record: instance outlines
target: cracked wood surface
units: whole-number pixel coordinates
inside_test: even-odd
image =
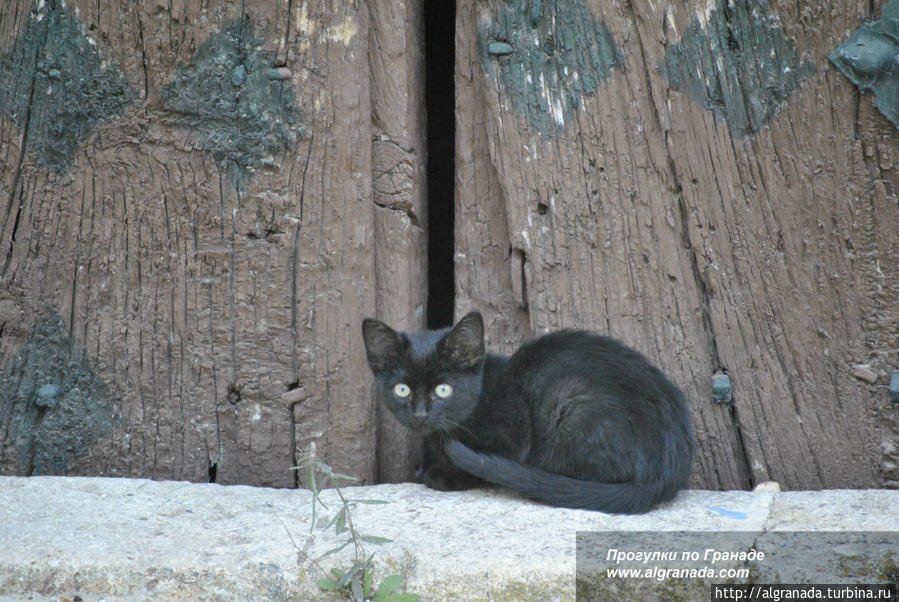
[[[427,295],[427,241],[425,109],[424,100],[423,5],[419,2],[371,2],[370,62],[372,73],[372,112],[373,198],[376,206],[374,217],[374,263],[376,315],[400,330],[415,331],[425,328]],[[400,482],[413,480],[420,452],[420,440],[396,420],[383,404],[375,403],[377,475],[378,482]]]
[[[52,413],[32,406],[53,370],[75,367],[67,380],[114,409],[111,434],[94,424],[100,439],[71,457],[60,472],[195,480],[291,487],[303,480],[289,469],[313,440],[323,460],[363,481],[404,480],[414,471],[415,443],[372,400],[358,325],[362,315],[377,315],[400,328],[417,329],[425,322],[424,164],[420,6],[398,2],[327,4],[293,0],[256,3],[92,3],[78,0],[65,3],[109,68],[120,69],[136,96],[120,115],[100,123],[78,144],[65,172],[47,171],[29,146],[28,116],[0,114],[0,392],[15,394],[0,403],[0,472],[20,473],[35,469],[26,452]],[[811,71],[758,130],[739,136],[714,112],[665,79],[666,54],[724,3],[574,2],[603,23],[585,28],[617,46],[590,81],[576,79],[577,69],[553,71],[578,93],[533,128],[497,71],[480,44],[483,27],[512,4],[463,0],[457,9],[456,315],[478,307],[487,319],[491,349],[511,351],[530,335],[559,327],[588,327],[624,339],[668,372],[690,396],[700,444],[692,484],[706,488],[744,488],[771,478],[790,488],[899,486],[896,413],[885,392],[889,373],[899,371],[899,299],[897,132],[825,58],[882,4],[798,5],[771,1],[765,26],[777,27]],[[208,40],[247,16],[274,73],[295,95],[299,119],[297,140],[245,169],[236,184],[229,165],[166,106],[165,92]],[[0,17],[0,56],[8,52],[32,18],[32,2],[13,1]],[[733,384],[733,406],[712,402],[711,376],[725,369]],[[564,67],[563,38],[543,39],[545,52]],[[56,355],[77,347],[77,362],[39,353],[43,344]],[[859,364],[875,375],[873,383],[851,375]],[[545,38],[552,28],[537,17],[534,30]],[[72,393],[62,390],[59,403],[66,408]],[[60,78],[48,64],[40,77]],[[239,70],[226,80],[243,86]]]
[[[897,245],[899,175],[892,164],[899,136],[826,60],[828,53],[869,16],[866,5],[840,3],[829,8],[773,1],[767,9],[775,16],[761,24],[776,30],[813,69],[757,133],[734,135],[720,118],[669,83],[664,74],[666,52],[684,39],[691,25],[710,21],[714,3],[586,2],[591,14],[604,22],[621,51],[622,61],[579,105],[562,128],[537,127],[516,108],[542,101],[532,72],[519,72],[520,82],[501,69],[516,57],[491,55],[482,49],[492,40],[523,39],[507,24],[490,28],[506,3],[463,1],[458,7],[457,316],[474,307],[484,309],[492,344],[511,351],[526,335],[563,327],[591,328],[619,338],[646,354],[681,385],[691,400],[699,447],[691,483],[706,488],[744,488],[772,479],[790,488],[899,486],[896,441],[899,425],[884,384],[899,367],[899,255]],[[727,372],[733,384],[733,405],[712,402],[711,377],[719,369]],[[870,364],[879,377],[873,385],[851,375],[854,364]],[[555,35],[557,52],[565,19],[528,25]],[[561,61],[550,44],[544,60]],[[560,109],[551,116],[557,123],[568,115]],[[572,61],[572,72],[586,64]]]
[[[405,214],[387,215],[374,205],[373,161],[384,162],[385,154],[372,146],[372,68],[370,64],[370,21],[366,4],[275,1],[256,3],[96,3],[75,0],[64,5],[109,65],[121,70],[138,97],[122,115],[100,124],[76,150],[67,172],[49,174],[30,153],[25,136],[9,116],[0,116],[0,216],[20,215],[16,228],[0,228],[0,375],[18,386],[14,403],[31,404],[30,387],[16,371],[16,358],[46,310],[63,317],[66,341],[82,349],[95,379],[102,382],[117,419],[112,433],[72,456],[59,472],[205,481],[213,473],[217,482],[294,487],[297,452],[316,440],[320,458],[369,484],[377,477],[375,419],[359,326],[391,293],[391,280],[420,277],[420,251],[394,243],[378,248],[385,271],[376,269],[375,240],[422,236]],[[244,180],[235,184],[227,161],[206,150],[195,131],[179,122],[165,104],[165,92],[180,68],[192,62],[205,42],[245,18],[273,71],[261,80],[293,91],[300,120],[296,142],[251,165]],[[8,404],[0,415],[0,471],[9,474],[28,472],[19,439],[37,436],[12,429]],[[32,1],[7,2],[0,20],[0,53],[8,51],[32,18]],[[415,124],[394,124],[387,117],[381,129],[406,149],[417,148]],[[421,169],[417,156],[395,162],[394,186],[404,192]],[[413,324],[416,308],[410,295],[410,308],[396,307],[389,316]],[[255,74],[228,71],[233,86],[248,85]],[[408,203],[409,216],[419,211],[420,194]],[[391,92],[403,96],[399,83],[392,83]],[[409,265],[396,273],[398,260]],[[402,37],[402,30],[382,34]]]

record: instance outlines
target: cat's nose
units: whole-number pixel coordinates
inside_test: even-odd
[[[414,419],[419,422],[424,422],[428,416],[427,405],[422,401],[418,401],[415,405],[413,415]]]
[[[428,414],[427,409],[424,404],[417,404],[413,412],[412,419],[416,427],[420,429],[425,427],[428,421]]]

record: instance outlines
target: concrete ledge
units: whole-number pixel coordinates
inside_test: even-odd
[[[82,596],[83,600],[291,600],[322,599],[314,573],[299,548],[314,557],[335,546],[334,534],[316,529],[310,543],[311,495],[308,491],[123,479],[43,477],[0,477],[0,601]],[[352,515],[360,533],[392,538],[393,543],[369,546],[381,571],[404,574],[407,588],[429,599],[489,600],[567,600],[575,598],[575,532],[580,531],[721,531],[762,532],[769,530],[889,531],[899,530],[899,491],[743,492],[684,491],[676,500],[643,516],[619,516],[544,507],[492,489],[443,494],[412,483],[346,489],[351,496],[389,501],[384,505],[360,505]],[[327,567],[349,565],[350,549],[324,560]],[[322,494],[332,514],[340,507],[331,491]]]

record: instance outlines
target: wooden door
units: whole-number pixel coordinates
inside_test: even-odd
[[[0,470],[8,474],[99,474],[289,486],[301,483],[290,468],[313,442],[325,461],[365,482],[407,480],[413,476],[417,442],[372,401],[359,328],[362,316],[376,315],[405,330],[424,327],[427,298],[424,72],[422,2],[98,3],[24,0],[5,4],[0,21]],[[896,128],[827,58],[866,21],[879,18],[888,4],[709,2],[459,0],[456,13],[455,314],[479,307],[487,317],[491,348],[510,351],[529,336],[559,327],[586,327],[614,335],[645,353],[685,389],[691,401],[699,446],[692,484],[709,488],[743,488],[771,478],[790,488],[895,486],[899,482],[896,408],[886,392],[890,375],[899,371],[899,287]]]

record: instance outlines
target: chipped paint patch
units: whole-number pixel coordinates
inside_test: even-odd
[[[65,475],[72,461],[87,454],[101,438],[111,433],[119,419],[114,414],[106,385],[94,375],[84,352],[72,343],[62,320],[54,310],[48,310],[46,315],[37,322],[28,341],[17,355],[15,363],[9,373],[0,372],[0,438],[14,444],[21,474],[46,475]]]
[[[874,104],[896,128],[899,128],[899,0],[891,0],[882,10],[880,18],[873,22],[864,24],[847,40],[832,52],[829,58],[836,67],[861,90],[870,90],[875,94]]]
[[[317,28],[317,23],[313,20],[309,19],[308,10],[305,4],[301,4],[295,11],[295,28],[298,32],[302,32],[307,36],[314,34]]]
[[[358,27],[356,21],[348,15],[342,23],[332,26],[327,29],[327,38],[332,41],[338,41],[342,43],[346,46],[350,44],[353,38],[358,33]]]
[[[177,122],[195,130],[200,147],[209,151],[228,171],[235,185],[239,186],[264,159],[295,143],[300,134],[299,115],[291,82],[292,75],[287,68],[273,69],[274,53],[262,48],[262,43],[254,36],[252,23],[248,18],[237,21],[202,44],[188,65],[180,66],[172,81],[163,92],[164,105],[175,114]]]
[[[296,48],[298,53],[303,53],[307,51],[311,45],[311,39],[319,27],[317,22],[309,18],[307,6],[304,3],[297,7],[295,11]]]
[[[295,9],[295,27],[297,34],[297,50],[303,52],[309,48],[313,36],[320,31],[322,36],[329,41],[339,42],[348,47],[359,30],[357,22],[352,16],[348,16],[341,22],[322,29],[319,22],[309,17],[308,10],[304,4]]]
[[[481,17],[480,43],[481,57],[489,74],[496,74],[504,92],[516,110],[524,114],[533,127],[545,135],[557,134],[572,120],[574,112],[580,108],[583,98],[591,94],[622,62],[622,57],[608,29],[602,21],[597,20],[581,0],[562,3],[541,3],[530,0],[511,0],[505,4],[493,19],[489,14]]]
[[[109,65],[98,52],[95,41],[85,36],[83,23],[66,11],[64,3],[58,0],[37,3],[21,34],[0,58],[0,112],[12,120],[21,131],[26,133],[25,148],[44,167],[57,172],[64,171],[71,162],[77,148],[99,122],[117,117],[132,103],[137,94],[122,73]]]
[[[680,41],[666,51],[663,69],[672,87],[683,90],[726,123],[734,136],[753,135],[775,114],[803,79],[813,72],[813,66],[801,62],[797,52],[784,35],[782,26],[776,15],[768,14],[768,1],[742,0],[716,0],[700,8],[693,23],[684,33]]]

